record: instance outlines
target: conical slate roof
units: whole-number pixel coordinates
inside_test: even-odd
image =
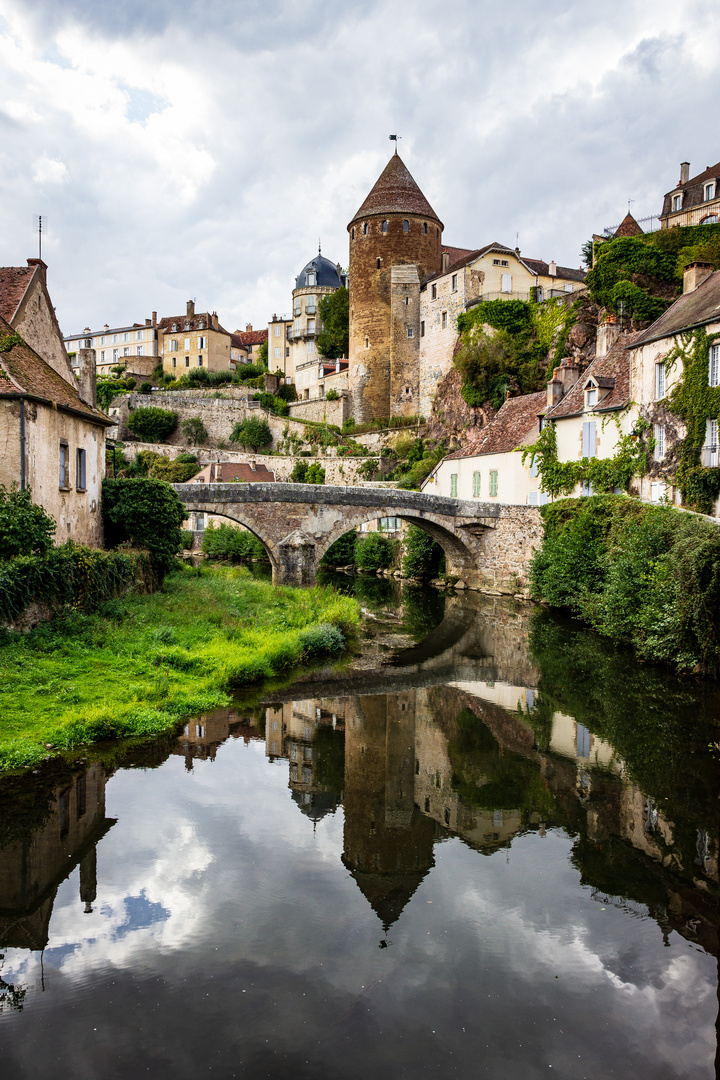
[[[638,236],[643,234],[643,230],[633,216],[628,212],[613,235],[613,238]]]
[[[394,154],[391,158],[370,192],[348,227],[359,218],[372,215],[406,213],[430,218],[442,224],[402,160],[398,154]]]

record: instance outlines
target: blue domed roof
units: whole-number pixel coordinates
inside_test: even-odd
[[[306,265],[296,279],[296,288],[302,288],[308,286],[307,274],[314,270],[317,275],[314,285],[336,288],[343,287],[345,283],[338,266],[318,253],[313,260]]]

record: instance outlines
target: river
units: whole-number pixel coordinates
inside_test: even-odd
[[[101,748],[84,760],[0,783],[0,1043],[4,1076],[15,1078],[290,1078],[294,1080],[479,1077],[495,1080],[716,1077],[718,985],[717,686],[644,665],[575,624],[529,605],[475,594],[455,597],[374,579],[337,579],[366,606],[368,629],[363,662],[314,673],[291,686],[267,688],[190,722],[178,737],[141,746]]]

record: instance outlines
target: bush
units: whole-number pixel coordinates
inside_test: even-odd
[[[139,392],[143,394],[150,394],[152,390],[152,383],[149,381],[142,381],[139,387]]]
[[[307,469],[304,483],[318,485],[324,485],[325,482],[326,470],[317,462],[310,465]]]
[[[128,429],[140,439],[147,442],[162,442],[175,431],[178,421],[177,412],[151,407],[139,407],[130,414],[127,423]]]
[[[210,558],[234,563],[247,561],[258,558],[267,560],[268,556],[262,543],[253,533],[239,527],[224,523],[217,525],[210,523],[203,534],[202,551]]]
[[[194,536],[192,530],[182,529],[180,533],[181,537],[180,547],[179,550],[186,550],[192,547]]]
[[[340,396],[337,390],[332,388],[326,393],[325,398],[328,401],[333,401],[338,400]]]
[[[112,546],[127,542],[133,546],[148,549],[158,573],[162,575],[171,568],[181,542],[181,527],[186,517],[186,510],[173,489],[166,483],[158,479],[148,477],[128,479],[104,479],[102,494],[102,508],[105,530],[106,543]]]
[[[187,440],[189,444],[196,445],[202,445],[208,440],[208,433],[201,417],[197,416],[184,420],[181,424],[181,430],[183,435]]]
[[[321,565],[329,567],[342,567],[351,565],[355,566],[355,550],[357,539],[357,534],[354,529],[339,538],[330,546],[321,560]]]
[[[362,570],[374,571],[391,568],[399,551],[399,541],[388,537],[379,532],[372,532],[359,537],[356,546],[356,564]]]
[[[290,474],[289,478],[289,482],[294,483],[305,483],[308,469],[308,463],[304,461],[296,461]]]
[[[272,443],[272,435],[267,421],[254,417],[248,417],[234,425],[229,438],[231,442],[237,443],[246,448],[257,449]]]
[[[402,563],[402,570],[406,576],[423,580],[433,579],[445,570],[445,554],[441,546],[427,532],[416,526],[410,525],[405,535],[405,552]]]
[[[54,519],[40,506],[33,503],[30,489],[19,491],[8,491],[0,485],[0,559],[4,560],[22,555],[45,555],[52,546],[56,525]]]
[[[131,377],[125,379],[125,384],[128,391],[132,391],[137,384],[135,379]]]
[[[339,656],[345,648],[345,639],[338,627],[328,623],[321,623],[300,632],[300,637],[303,659],[312,660]]]
[[[243,382],[263,375],[265,371],[264,367],[258,364],[250,363],[236,366],[235,376],[235,380],[239,382]]]
[[[179,455],[173,460],[153,451],[145,450],[136,454],[132,473],[136,476],[150,476],[171,483],[185,483],[201,470],[194,455]]]

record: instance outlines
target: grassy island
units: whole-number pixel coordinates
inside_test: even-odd
[[[50,756],[101,740],[159,735],[172,731],[182,718],[227,703],[230,690],[286,673],[301,663],[339,655],[358,625],[357,603],[326,588],[297,589],[273,587],[270,583],[254,579],[245,568],[204,567],[184,567],[168,575],[161,590],[151,595],[133,595],[107,601],[94,613],[73,612],[26,635],[6,633],[0,641],[0,676],[3,688],[3,711],[0,726],[0,771],[31,766]]]

